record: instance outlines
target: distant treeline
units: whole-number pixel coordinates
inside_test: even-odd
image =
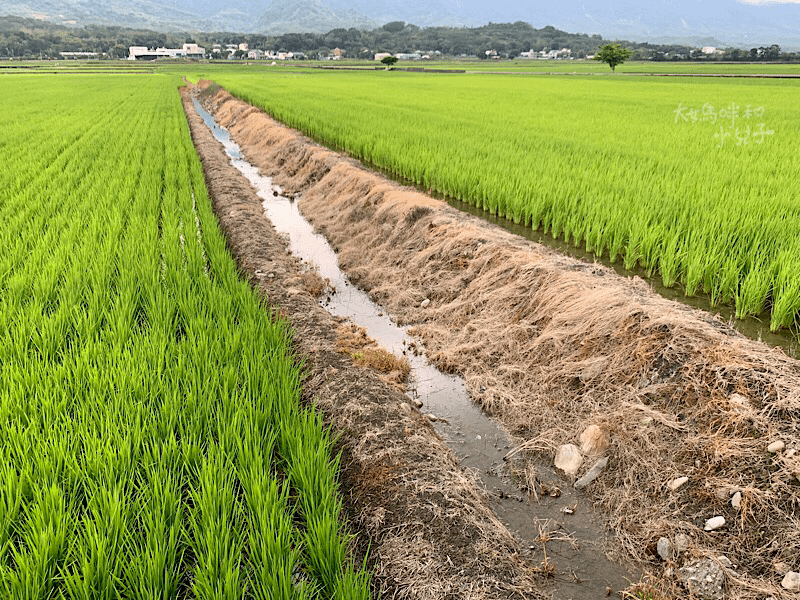
[[[392,22],[371,31],[339,28],[323,34],[301,33],[277,35],[228,33],[161,33],[148,30],[96,25],[72,27],[40,20],[16,17],[0,17],[0,58],[60,58],[60,52],[95,52],[101,58],[125,58],[129,46],[174,47],[186,42],[197,42],[209,52],[214,44],[231,44],[248,43],[250,49],[305,53],[308,58],[325,58],[336,48],[341,49],[343,58],[371,58],[376,52],[411,53],[418,51],[449,57],[467,56],[484,58],[492,51],[501,58],[515,58],[522,52],[570,49],[573,57],[582,58],[595,52],[598,46],[608,42],[599,35],[575,34],[562,31],[550,26],[538,30],[526,22],[492,23],[477,28],[422,27],[400,21]],[[698,48],[685,45],[667,45],[622,41],[623,45],[634,50],[633,60],[720,60],[747,61],[800,60],[800,53],[783,53],[778,45],[750,49],[728,48],[722,54],[706,55]]]

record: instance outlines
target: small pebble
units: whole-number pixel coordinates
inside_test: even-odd
[[[430,413],[429,413],[424,416],[430,421],[433,422],[435,422],[439,420],[434,414]]]
[[[430,299],[427,299],[427,298],[423,300],[420,305],[421,308],[426,308],[430,303]]]
[[[662,559],[666,561],[672,559],[673,550],[673,546],[669,539],[665,537],[660,537],[657,543],[657,553]]]
[[[668,486],[671,491],[676,491],[688,482],[689,478],[685,476],[682,476],[671,481]]]
[[[411,413],[411,407],[408,403],[404,402],[399,405],[401,412],[407,414]]]
[[[785,576],[782,581],[782,588],[793,591],[800,591],[800,572],[789,571]]]
[[[411,399],[412,404],[417,408],[421,408],[423,406],[423,402],[417,398],[412,398],[414,399]]]
[[[684,552],[689,548],[691,541],[688,535],[681,533],[675,535],[675,544],[674,544],[676,552],[680,554]]]
[[[785,443],[781,440],[770,443],[767,448],[767,451],[771,453],[778,453],[782,452],[785,448]]]
[[[742,500],[742,496],[741,492],[737,491],[733,496],[731,499],[731,506],[736,509],[740,509]]]
[[[725,525],[726,521],[723,516],[715,516],[715,517],[708,519],[705,524],[704,529],[706,531],[712,531],[720,528]]]

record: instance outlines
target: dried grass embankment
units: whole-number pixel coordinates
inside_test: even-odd
[[[537,590],[533,571],[519,555],[517,545],[508,530],[495,518],[473,480],[462,472],[455,457],[440,441],[427,421],[417,413],[405,413],[400,404],[408,399],[395,386],[367,368],[356,366],[339,346],[353,344],[340,322],[324,310],[304,287],[305,267],[287,252],[286,241],[274,230],[249,182],[231,166],[221,146],[194,111],[190,99],[184,95],[184,104],[195,145],[201,156],[214,211],[238,265],[267,298],[271,310],[277,310],[290,321],[294,334],[294,348],[305,364],[304,398],[321,410],[339,435],[345,508],[360,535],[358,541],[369,548],[369,565],[375,572],[375,597],[417,600],[488,600],[520,597],[538,599],[547,597]]]
[[[218,121],[229,129],[248,157],[288,192],[298,194],[301,210],[338,250],[341,268],[424,341],[428,356],[445,371],[462,373],[474,400],[507,424],[521,442],[517,454],[529,458],[527,477],[533,482],[537,460],[551,460],[557,445],[578,442],[579,434],[591,423],[600,426],[612,438],[607,471],[586,491],[604,511],[621,544],[617,550],[655,574],[660,589],[680,596],[679,566],[692,558],[727,556],[735,567],[726,569],[726,598],[795,597],[781,588],[782,571],[800,571],[800,519],[800,363],[760,343],[745,338],[715,318],[657,296],[641,280],[621,278],[609,269],[567,258],[450,208],[444,203],[398,185],[276,123],[260,111],[220,91],[209,102]],[[680,532],[691,539],[689,551],[671,561],[660,561],[654,550],[660,536],[673,540]],[[705,520],[721,514],[727,521],[722,530],[704,531]],[[690,481],[673,493],[666,485],[681,475]],[[766,446],[777,439],[785,442],[785,451],[770,454]],[[742,494],[739,509],[730,504],[735,492]]]

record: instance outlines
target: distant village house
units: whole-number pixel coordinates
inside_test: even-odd
[[[184,43],[181,49],[158,48],[154,50],[149,49],[143,46],[130,46],[128,60],[154,60],[162,58],[185,58],[202,59],[205,55],[205,49],[199,46],[195,43]]]

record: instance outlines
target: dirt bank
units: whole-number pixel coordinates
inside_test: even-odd
[[[400,321],[413,324],[430,357],[443,369],[464,375],[474,400],[501,419],[519,437],[520,479],[532,491],[536,490],[536,463],[551,461],[559,444],[575,443],[588,425],[596,425],[610,438],[609,463],[601,477],[586,489],[618,535],[617,556],[632,558],[655,576],[655,585],[668,595],[686,596],[687,568],[702,557],[721,560],[726,598],[795,597],[780,586],[786,571],[800,571],[800,523],[796,516],[800,492],[800,363],[743,336],[713,317],[658,297],[642,281],[622,278],[606,268],[566,258],[384,178],[282,126],[263,113],[219,90],[206,98],[219,123],[228,128],[248,157],[288,192],[297,194],[302,211],[338,250],[341,267]],[[677,546],[688,540],[687,550],[656,553],[660,537]],[[706,532],[706,520],[722,515],[724,526]],[[673,491],[668,484],[683,476],[689,481]],[[781,441],[784,449],[770,453],[768,444]],[[586,459],[578,476],[593,463]]]
[[[417,413],[405,413],[399,405],[409,398],[368,369],[353,365],[348,356],[336,350],[352,332],[320,307],[307,289],[306,267],[288,253],[285,241],[278,235],[265,216],[260,200],[244,177],[231,166],[222,149],[194,111],[185,91],[184,104],[195,144],[202,159],[214,209],[235,258],[254,286],[267,295],[269,305],[292,321],[296,350],[308,366],[304,387],[307,401],[316,403],[341,436],[342,464],[346,509],[363,546],[369,544],[370,563],[376,571],[376,598],[444,599],[545,598],[535,589],[534,572],[522,561],[512,536],[488,509],[474,482],[462,473],[451,452],[443,446],[428,422]]]

